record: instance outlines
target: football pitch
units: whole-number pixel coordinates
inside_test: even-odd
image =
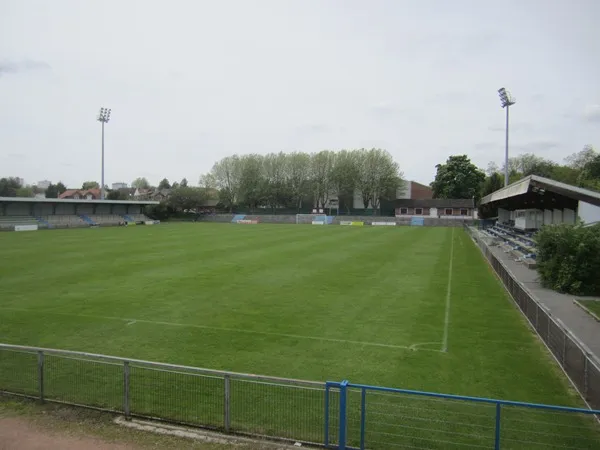
[[[346,379],[359,383],[495,398],[568,405],[579,404],[564,378],[529,328],[463,229],[403,227],[343,227],[337,226],[197,224],[184,223],[145,227],[58,230],[42,233],[0,233],[0,317],[0,342],[74,350],[224,370],[321,381]]]

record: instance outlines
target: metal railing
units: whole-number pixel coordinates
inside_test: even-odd
[[[336,437],[340,448],[379,449],[462,449],[469,448],[492,449],[591,449],[600,448],[600,426],[593,416],[600,411],[472,397],[459,396],[355,384],[345,382],[327,382],[326,390],[337,390],[340,399],[338,424],[342,424]]]
[[[218,430],[224,432],[294,441],[333,448],[387,449],[394,448],[436,449],[441,448],[565,448],[600,448],[600,426],[594,418],[600,411],[543,405],[352,384],[347,381],[323,383],[205,369],[78,352],[0,344],[0,392],[54,402],[119,413],[128,417],[140,417]]]
[[[325,383],[237,373],[78,352],[0,344],[0,392],[34,398],[43,401],[61,403],[119,413],[129,417],[133,416],[184,424],[232,433],[260,436],[310,443],[324,442]]]
[[[580,395],[592,409],[600,409],[600,361],[571,331],[529,292],[527,288],[514,277],[504,264],[495,256],[487,243],[481,238],[477,232],[466,227],[469,232],[517,305],[520,310],[547,347]]]

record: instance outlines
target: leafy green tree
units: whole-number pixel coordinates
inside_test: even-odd
[[[179,184],[182,187],[188,187],[188,180],[185,178],[183,178]]]
[[[286,176],[287,192],[289,192],[293,204],[297,211],[300,211],[302,205],[302,201],[310,194],[310,181],[311,159],[308,154],[300,152],[295,152],[290,154],[286,155],[288,161],[286,167]]]
[[[16,197],[33,197],[34,195],[33,188],[30,186],[23,186],[18,189],[17,188]]]
[[[486,177],[482,187],[481,194],[481,198],[500,189],[504,186],[504,176],[497,172],[493,172],[488,176]]]
[[[17,192],[22,186],[21,181],[16,177],[9,177],[7,178],[0,178],[0,197],[17,197]]]
[[[542,228],[535,236],[537,244],[537,256],[538,272],[544,286],[558,291],[578,295],[600,295],[600,248],[600,225],[587,227],[567,225],[559,225],[555,226]]]
[[[150,217],[154,219],[161,220],[166,220],[174,214],[175,212],[169,205],[166,201],[162,201],[157,205],[152,205],[145,208],[145,214]]]
[[[402,175],[399,170],[398,165],[387,151],[380,149],[372,149],[368,150],[362,149],[358,153],[358,162],[359,170],[358,187],[361,192],[365,209],[371,206],[374,215],[380,207],[381,200],[395,200],[397,189],[403,186]]]
[[[434,198],[446,198],[465,199],[472,198],[479,199],[481,186],[485,179],[485,174],[471,162],[469,158],[465,155],[457,155],[449,157],[445,164],[436,164],[437,172],[434,180],[431,184]]]
[[[57,185],[51,183],[46,190],[45,194],[46,198],[58,198],[59,195],[66,191],[66,186],[61,182],[60,182],[56,184]]]
[[[109,200],[121,200],[119,190],[111,190],[107,192],[106,197]]]
[[[241,172],[242,167],[239,155],[235,155],[226,157],[214,164],[211,173],[212,178],[214,181],[219,192],[220,201],[228,208],[232,211],[234,206],[238,200],[240,188]]]
[[[146,189],[150,188],[150,184],[146,178],[144,177],[137,177],[132,183],[132,187],[139,189]]]
[[[565,160],[569,167],[579,171],[583,170],[586,165],[593,160],[598,156],[598,154],[591,145],[585,145],[582,150],[569,156]]]
[[[98,189],[100,186],[98,182],[94,181],[87,181],[83,183],[82,188],[84,190],[94,189]]]
[[[167,178],[165,178],[161,180],[158,186],[158,189],[161,190],[166,189],[170,189],[171,187],[171,186]]]
[[[291,190],[288,182],[288,172],[290,161],[289,156],[282,152],[276,154],[272,153],[263,157],[263,183],[264,202],[274,210],[278,207],[293,207],[294,204]]]
[[[361,172],[359,151],[352,151],[342,150],[336,156],[332,172],[332,183],[338,196],[338,205],[340,209],[345,209],[349,213],[354,201],[354,193],[358,186]]]
[[[261,204],[264,204],[265,198],[265,189],[266,185],[264,177],[262,176],[263,168],[263,156],[255,154],[245,155],[240,158],[239,200],[242,203],[248,207],[252,211]]]
[[[202,188],[190,187],[180,187],[172,191],[166,204],[166,205],[170,207],[175,211],[197,210],[206,204],[208,197],[206,190]]]
[[[333,181],[332,174],[335,161],[335,152],[328,150],[324,150],[322,151],[311,155],[311,163],[310,167],[311,171],[310,178],[310,184],[316,205],[320,208],[324,208],[328,201],[333,189]]]
[[[130,198],[130,193],[128,188],[124,188],[122,189],[110,190],[106,191],[108,192],[106,196],[108,200],[129,200]]]

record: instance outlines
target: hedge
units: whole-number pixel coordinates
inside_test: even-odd
[[[600,295],[600,223],[599,225],[584,227],[580,225],[556,225],[543,227],[535,236],[537,244],[537,260],[538,272],[543,286],[561,292],[579,295]]]

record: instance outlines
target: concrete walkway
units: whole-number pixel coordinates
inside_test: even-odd
[[[549,309],[552,314],[556,317],[595,355],[597,360],[600,360],[600,323],[593,318],[573,302],[575,297],[571,295],[561,294],[551,290],[542,287],[538,280],[538,274],[536,270],[529,269],[521,263],[514,261],[514,257],[509,254],[504,252],[500,247],[494,246],[490,248],[494,254],[529,291],[535,298],[540,303]]]

